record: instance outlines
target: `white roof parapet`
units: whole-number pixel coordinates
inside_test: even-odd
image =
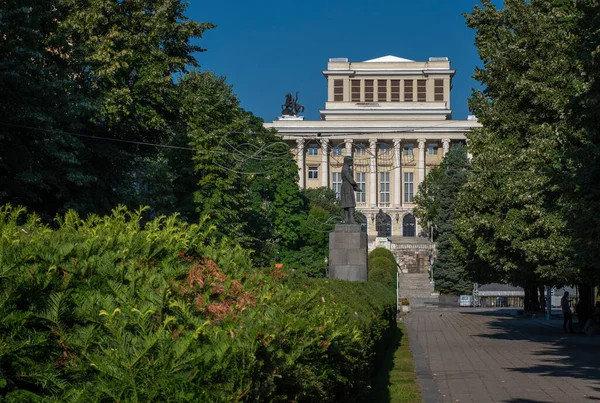
[[[348,62],[348,58],[329,58],[329,62]]]
[[[447,57],[429,57],[429,61],[432,62],[438,62],[445,61],[449,61],[449,58]]]
[[[407,59],[390,55],[364,61],[369,63],[374,62],[414,62],[414,60]]]

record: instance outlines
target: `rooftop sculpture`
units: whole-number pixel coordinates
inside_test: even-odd
[[[281,105],[282,109],[282,115],[293,116],[297,116],[299,112],[304,112],[304,106],[298,103],[298,92],[296,92],[296,96],[294,100],[292,94],[288,92],[285,97],[285,103]]]

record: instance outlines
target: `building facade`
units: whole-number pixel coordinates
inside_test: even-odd
[[[341,186],[341,172],[344,155],[354,156],[354,175],[360,189],[356,194],[357,209],[366,216],[367,232],[372,243],[377,237],[377,214],[381,210],[387,215],[385,238],[399,249],[415,247],[426,242],[428,228],[422,228],[413,216],[414,200],[418,187],[431,168],[438,165],[453,144],[466,142],[465,133],[479,124],[474,120],[453,120],[450,99],[451,82],[455,71],[451,69],[448,58],[430,58],[424,63],[391,56],[360,62],[351,62],[344,58],[331,58],[323,74],[327,81],[328,98],[324,109],[320,111],[320,120],[311,121],[299,116],[281,116],[271,123],[265,123],[265,127],[274,128],[295,154],[300,177],[299,186],[303,188],[330,187],[339,193]]]

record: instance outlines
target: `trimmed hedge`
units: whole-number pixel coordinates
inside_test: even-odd
[[[248,252],[226,241],[216,245],[205,243],[211,228],[181,223],[176,216],[158,218],[139,228],[143,211],[130,212],[120,206],[108,217],[92,216],[84,220],[71,211],[59,218],[55,229],[42,225],[35,215],[26,216],[23,208],[0,207],[0,339],[0,401],[14,402],[125,401],[132,402],[163,401],[167,402],[240,401],[358,401],[366,396],[375,356],[394,329],[394,294],[388,287],[377,283],[357,283],[307,278],[277,270],[252,269]]]
[[[369,281],[374,281],[382,283],[394,288],[396,287],[397,273],[397,266],[396,261],[392,252],[385,248],[376,248],[368,255],[368,275]]]

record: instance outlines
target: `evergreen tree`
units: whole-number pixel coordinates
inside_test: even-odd
[[[456,145],[451,148],[440,166],[433,169],[421,185],[416,200],[418,215],[420,219],[427,218],[435,229],[437,246],[437,257],[432,268],[436,288],[439,292],[449,294],[458,294],[471,292],[472,283],[468,280],[464,261],[457,255],[456,248],[458,241],[456,236],[455,211],[458,194],[467,180],[469,165],[466,150],[462,145]]]

